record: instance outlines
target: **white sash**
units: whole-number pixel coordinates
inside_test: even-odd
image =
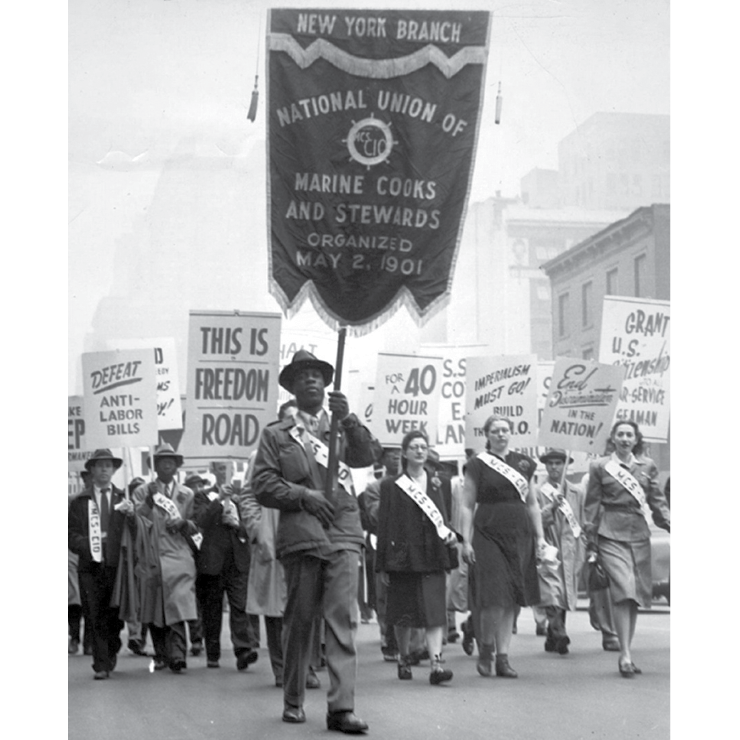
[[[100,517],[97,505],[92,495],[88,502],[88,514],[89,544],[93,562],[102,563],[102,537]]]
[[[302,444],[304,440],[301,434],[301,429],[303,429],[306,441],[310,444],[316,463],[326,469],[328,469],[329,450],[327,445],[311,434],[308,430],[298,426],[295,426],[290,429],[290,435],[297,441]],[[338,472],[337,476],[338,482],[346,492],[353,496],[356,495],[354,490],[350,468],[343,461],[338,460]]]
[[[606,471],[613,477],[637,500],[640,505],[640,512],[649,524],[650,519],[650,515],[644,491],[642,487],[632,474],[620,465],[617,461],[612,458],[604,466]]]
[[[571,506],[564,496],[559,506],[559,507],[573,532],[575,539],[579,538],[582,530],[577,521]],[[547,480],[540,488],[544,495],[551,500],[554,500],[557,490]]]
[[[181,520],[182,517],[177,507],[172,500],[168,498],[158,491],[153,496],[153,502],[166,512],[173,521]],[[202,533],[198,532],[193,535],[183,535],[199,550],[203,540]]]
[[[529,488],[529,483],[521,474],[499,458],[487,452],[481,452],[476,456],[491,468],[509,480],[516,487],[521,499],[525,504]]]
[[[429,519],[435,527],[438,535],[444,541],[452,532],[444,523],[443,518],[438,508],[425,492],[413,481],[405,474],[395,481],[396,485],[415,502]]]

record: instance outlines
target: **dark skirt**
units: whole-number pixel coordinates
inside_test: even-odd
[[[519,501],[480,505],[476,511],[473,542],[475,557],[474,575],[475,591],[473,597],[478,608],[497,606],[511,608],[517,606],[537,605],[541,601],[536,564],[536,545],[534,532],[526,507]]]
[[[388,625],[421,628],[445,626],[447,621],[446,606],[446,576],[444,571],[428,573],[414,573],[388,572],[389,582],[387,596],[386,621]]]

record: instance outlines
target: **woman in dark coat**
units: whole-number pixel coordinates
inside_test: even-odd
[[[493,675],[493,650],[496,649],[495,671],[497,676],[516,678],[518,674],[508,664],[508,654],[517,606],[538,605],[540,597],[536,565],[537,549],[545,546],[539,505],[532,480],[537,464],[527,456],[508,449],[511,432],[511,421],[495,414],[484,423],[488,449],[471,458],[466,465],[462,519],[464,530],[463,558],[471,565],[472,577],[471,593],[480,624],[478,673],[488,678]]]
[[[428,437],[419,429],[406,434],[402,442],[403,471],[399,476],[386,478],[381,482],[378,521],[378,536],[375,567],[377,572],[386,572],[389,578],[386,619],[389,625],[393,624],[399,649],[398,678],[404,680],[412,678],[409,656],[409,644],[412,628],[424,628],[432,667],[429,683],[436,685],[452,679],[452,671],[444,668],[442,662],[442,644],[447,622],[446,605],[446,573],[452,566],[448,545],[457,542],[456,534],[450,530],[444,501],[450,497],[449,482],[425,467],[429,449]]]
[[[637,424],[631,421],[618,421],[612,428],[610,439],[615,452],[591,463],[585,505],[586,531],[590,539],[590,549],[597,549],[604,568],[609,578],[609,588],[613,604],[615,628],[620,642],[619,672],[624,677],[631,678],[642,672],[632,661],[631,646],[636,624],[638,607],[650,608],[652,599],[650,534],[648,520],[650,515],[657,526],[670,531],[670,511],[664,495],[659,488],[657,467],[651,459],[643,456],[643,439]]]

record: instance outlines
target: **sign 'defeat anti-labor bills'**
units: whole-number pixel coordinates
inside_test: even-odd
[[[487,419],[494,414],[508,418],[513,426],[510,444],[511,448],[531,447],[536,443],[537,418],[538,364],[536,355],[469,357],[467,362],[466,423],[466,446],[481,452],[485,447],[486,441],[483,429]]]
[[[416,429],[423,431],[427,436],[431,445],[435,444],[439,410],[439,389],[441,378],[442,358],[384,353],[379,353],[373,405],[371,429],[383,446],[399,446],[405,434]]]
[[[602,363],[621,365],[626,369],[616,413],[616,419],[634,420],[638,425],[645,439],[654,442],[668,442],[670,407],[669,403],[670,355],[670,303],[663,301],[611,296],[604,298],[599,358]]]
[[[185,426],[181,450],[187,460],[245,459],[257,445],[263,428],[276,419],[281,318],[279,314],[258,313],[190,311]]]
[[[468,196],[481,110],[488,45],[489,12],[483,11],[272,9],[268,18],[268,108],[270,290],[290,317],[308,296],[321,316],[333,328],[375,326],[394,312],[401,301],[421,323],[447,301]]]
[[[85,443],[89,449],[121,447],[143,447],[155,445],[158,439],[157,422],[156,371],[152,349],[127,349],[82,354],[84,402]]]
[[[580,451],[603,455],[615,412],[624,373],[624,367],[571,358],[556,358],[550,387],[541,421],[538,444],[544,447],[555,447],[571,451]]]

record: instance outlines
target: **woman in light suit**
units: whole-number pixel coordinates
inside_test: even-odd
[[[585,508],[586,530],[590,538],[590,549],[598,549],[605,570],[609,578],[609,587],[613,605],[615,626],[620,643],[619,672],[623,677],[630,678],[642,672],[632,661],[631,646],[635,631],[638,607],[651,608],[652,595],[650,536],[648,517],[652,512],[652,520],[658,526],[670,532],[670,512],[664,495],[658,485],[658,471],[654,462],[643,455],[643,439],[637,424],[632,421],[619,421],[613,425],[610,437],[615,452],[591,463]]]

